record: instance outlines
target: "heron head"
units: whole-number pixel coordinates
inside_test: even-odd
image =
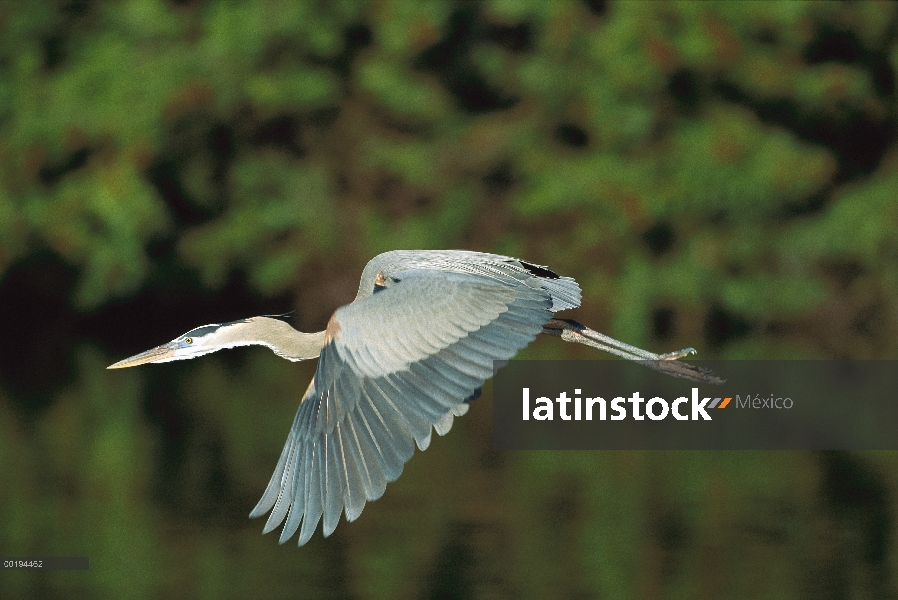
[[[224,324],[210,324],[195,328],[169,342],[110,365],[108,369],[126,368],[148,363],[158,363],[195,358],[225,348],[240,344],[233,343],[231,334],[235,328],[249,322],[249,318]]]

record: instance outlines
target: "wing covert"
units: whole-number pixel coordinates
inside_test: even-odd
[[[398,478],[417,445],[422,451],[428,446],[434,427],[440,435],[448,432],[454,418],[468,411],[465,402],[493,373],[493,360],[508,360],[536,337],[551,316],[552,298],[545,290],[525,285],[506,284],[481,275],[422,269],[394,274],[395,283],[373,295],[337,309],[311,386],[300,404],[283,451],[265,493],[249,516],[257,517],[271,510],[264,532],[268,533],[283,522],[282,543],[299,530],[299,545],[308,541],[322,517],[324,536],[333,532],[344,509],[349,522],[358,517],[367,501],[382,496],[387,483]]]

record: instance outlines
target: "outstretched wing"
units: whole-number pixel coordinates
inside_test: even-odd
[[[422,450],[429,444],[432,426],[442,435],[450,429],[453,416],[463,415],[468,406],[463,404],[493,373],[493,360],[508,360],[536,337],[551,316],[552,297],[546,290],[516,281],[503,282],[483,275],[422,269],[393,273],[390,287],[338,309],[332,317],[314,378],[296,414],[287,442],[266,491],[249,516],[258,517],[271,510],[265,533],[285,522],[280,541],[285,542],[300,528],[299,545],[308,542],[322,516],[324,536],[333,532],[344,508],[348,522],[358,518],[366,502],[381,497],[388,482],[396,480],[414,451],[413,439]]]

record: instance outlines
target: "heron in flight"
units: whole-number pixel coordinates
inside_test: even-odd
[[[429,445],[433,428],[442,436],[450,430],[454,417],[464,415],[483,383],[493,375],[494,361],[508,360],[542,333],[587,345],[679,377],[711,383],[721,382],[708,371],[675,360],[695,352],[692,348],[660,355],[625,344],[570,320],[553,318],[555,312],[580,306],[581,290],[573,278],[559,276],[547,268],[505,256],[466,251],[391,251],[375,257],[365,266],[355,301],[335,310],[323,332],[301,333],[282,320],[263,316],[195,328],[169,342],[111,365],[111,369],[194,358],[226,348],[262,344],[292,362],[319,357],[316,373],[301,401],[281,455],[268,485],[249,517],[258,517],[270,512],[263,534],[282,525],[281,544],[299,531],[298,545],[308,542],[321,519],[325,538],[335,530],[342,511],[350,523],[360,515],[366,502],[381,498],[387,483],[398,479],[416,444],[423,452]]]

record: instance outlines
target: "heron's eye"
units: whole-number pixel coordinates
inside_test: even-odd
[[[188,337],[184,339],[187,344],[191,344],[193,343],[193,339],[191,337]]]

